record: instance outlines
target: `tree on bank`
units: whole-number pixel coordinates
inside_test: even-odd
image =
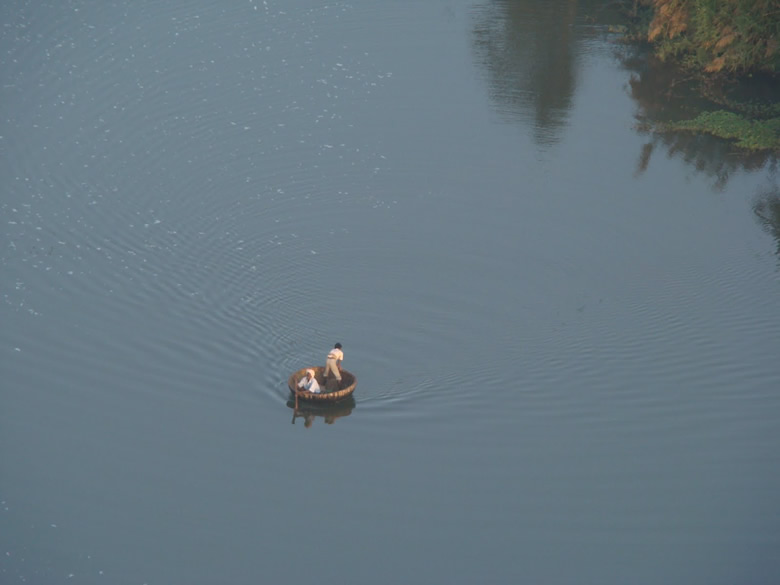
[[[675,59],[689,67],[712,73],[742,74],[761,71],[774,74],[780,72],[780,4],[775,0],[633,0],[634,14],[641,10],[649,21],[646,39],[654,44],[657,55],[664,60]]]
[[[683,76],[672,82],[663,95],[654,97],[664,103],[668,100],[677,81],[690,82],[700,95],[716,107],[712,110],[703,106],[690,120],[654,120],[651,126],[656,133],[708,134],[725,139],[742,152],[780,153],[780,94],[776,89],[780,84],[780,5],[777,0],[623,0],[623,6],[629,8],[634,24],[631,38],[650,42],[656,59],[683,66],[680,71]],[[647,75],[640,74],[631,87],[638,87]]]

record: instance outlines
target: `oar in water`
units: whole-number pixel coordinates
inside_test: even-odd
[[[295,399],[293,416],[292,420],[292,424],[296,423],[295,422],[295,419],[297,415],[298,405],[298,390],[296,389],[295,388],[294,393]]]

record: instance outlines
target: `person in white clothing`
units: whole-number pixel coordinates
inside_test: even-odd
[[[342,346],[340,343],[336,343],[333,349],[327,354],[324,376],[327,380],[329,373],[331,372],[340,384],[342,379],[341,372],[341,363],[344,359],[344,355],[342,350]]]
[[[306,374],[298,383],[298,388],[314,393],[320,393],[320,387],[315,377],[315,372],[311,369],[307,369]]]

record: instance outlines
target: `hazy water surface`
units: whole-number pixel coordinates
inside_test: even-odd
[[[771,584],[780,572],[780,455],[780,213],[766,217],[779,193],[776,162],[740,166],[716,148],[648,140],[637,128],[637,86],[592,2],[473,1],[319,3],[311,0],[224,2],[18,2],[0,7],[0,164],[2,228],[0,330],[0,574],[4,583],[210,584],[215,583],[426,583]],[[355,402],[321,415],[293,418],[285,382],[291,370],[321,362],[335,340],[344,344],[345,366],[359,377]]]

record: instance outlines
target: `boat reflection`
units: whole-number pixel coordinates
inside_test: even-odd
[[[296,409],[295,398],[290,398],[287,402],[287,406],[293,410],[292,424],[295,424],[297,418],[304,418],[304,426],[309,429],[314,423],[317,418],[322,418],[326,424],[334,424],[337,419],[350,415],[356,404],[355,398],[351,396],[336,403],[314,402],[315,403],[299,401]]]

